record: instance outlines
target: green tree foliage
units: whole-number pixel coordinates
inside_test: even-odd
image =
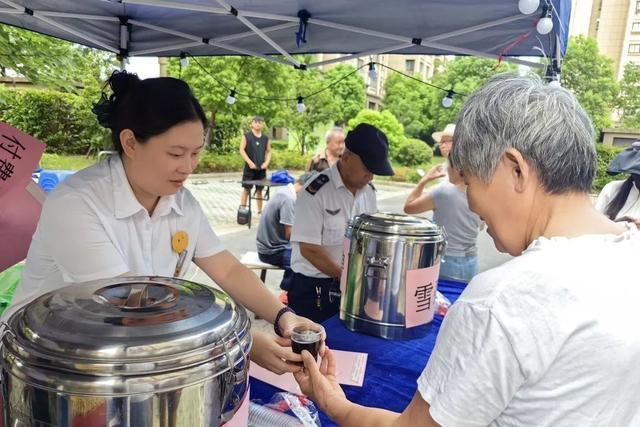
[[[239,134],[248,117],[259,115],[265,117],[268,126],[281,108],[278,102],[263,100],[259,98],[276,98],[287,92],[288,87],[286,66],[251,57],[200,57],[190,58],[189,65],[183,69],[178,58],[173,58],[169,61],[168,72],[170,76],[182,78],[189,84],[205,110],[211,123],[215,148],[227,151],[237,148],[239,141]],[[237,91],[235,104],[230,105],[225,102],[229,93],[229,88],[233,88]]]
[[[618,88],[615,78],[611,59],[599,52],[595,39],[579,36],[570,39],[566,55],[563,62],[562,71],[562,83],[564,87],[570,90],[575,94],[582,106],[590,116],[597,131],[612,125],[611,116],[615,104]]]
[[[620,95],[618,99],[618,106],[621,114],[620,121],[623,127],[632,128],[640,128],[640,66],[631,62],[625,65],[623,77],[620,86]]]
[[[469,95],[480,87],[492,76],[499,73],[517,70],[514,65],[504,62],[499,64],[495,60],[471,57],[459,57],[443,65],[444,70],[433,77],[432,84],[447,89],[452,89],[457,93]],[[454,96],[453,105],[449,108],[442,107],[442,98],[447,94],[443,91],[428,87],[429,96],[425,101],[429,127],[434,130],[443,129],[447,123],[455,122],[458,113],[464,101],[462,96]]]
[[[340,64],[326,72],[323,78],[325,85],[329,85],[348,75],[345,79],[338,82],[329,89],[331,97],[330,102],[331,107],[329,111],[335,124],[340,125],[344,125],[360,111],[365,101],[365,88],[363,78],[356,72],[356,68],[351,65],[345,64]]]
[[[367,123],[377,127],[384,132],[388,139],[391,157],[395,159],[402,143],[404,143],[406,139],[403,126],[391,112],[387,110],[381,112],[367,109],[363,109],[352,119],[348,123],[348,128],[352,129],[360,123]]]
[[[413,80],[397,73],[391,73],[385,82],[385,95],[383,101],[384,109],[389,111],[398,118],[404,127],[406,135],[415,138],[426,138],[428,134],[431,123],[428,116],[427,102],[429,99],[429,87],[419,81]],[[416,78],[420,79],[418,74]]]
[[[72,92],[82,92],[83,88],[89,87],[95,94],[100,83],[111,70],[115,68],[116,64],[114,55],[104,52],[88,48],[33,32],[0,24],[0,75],[6,75],[11,70],[25,77],[36,84]]]
[[[315,126],[331,121],[335,121],[339,114],[338,103],[333,97],[329,90],[325,90],[311,97],[302,99],[305,105],[305,112],[299,113],[296,108],[297,100],[285,103],[276,118],[275,122],[288,128],[295,139],[301,154],[306,154],[308,147],[315,146],[318,142],[317,137],[312,136]],[[304,70],[289,69],[288,74],[289,90],[286,92],[290,98],[295,99],[298,95],[302,96],[315,93],[325,87],[326,83],[321,72],[315,68]]]

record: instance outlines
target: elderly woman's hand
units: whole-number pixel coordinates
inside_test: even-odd
[[[250,359],[262,367],[277,374],[282,374],[288,372],[296,373],[302,370],[302,366],[299,363],[304,359],[298,354],[294,353],[291,349],[291,340],[287,338],[282,338],[259,331],[252,331],[253,343],[250,353]]]
[[[426,174],[422,179],[423,181],[428,182],[446,175],[445,171],[444,164],[439,164],[434,166],[426,173]]]
[[[337,381],[336,374],[336,363],[333,353],[326,347],[324,356],[319,367],[316,361],[308,351],[304,350],[302,354],[305,370],[294,373],[294,376],[304,394],[310,397],[319,408],[330,416],[341,409],[348,402],[343,391]]]

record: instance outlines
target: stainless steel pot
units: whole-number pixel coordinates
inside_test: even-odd
[[[435,304],[435,295],[440,259],[444,252],[445,238],[443,229],[426,219],[398,214],[379,213],[372,215],[358,215],[351,220],[346,232],[343,273],[341,284],[342,293],[340,315],[342,321],[351,330],[390,339],[408,339],[426,335],[429,330]]]
[[[11,314],[5,325],[0,356],[5,426],[177,427],[218,426],[229,420],[242,402],[248,389],[248,354],[251,344],[250,323],[244,309],[236,304],[223,292],[198,284],[178,279],[155,277],[135,277],[73,285],[43,295]]]

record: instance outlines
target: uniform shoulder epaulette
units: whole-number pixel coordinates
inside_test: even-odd
[[[377,191],[376,187],[372,184],[374,183],[369,182],[368,185],[375,191]]]
[[[316,194],[319,189],[327,183],[330,179],[328,175],[324,174],[319,174],[314,180],[307,185],[306,190],[309,194],[314,195]]]

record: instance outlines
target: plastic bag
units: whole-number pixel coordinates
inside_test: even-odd
[[[448,311],[448,310],[451,305],[451,304],[450,300],[437,290],[436,294],[435,305],[436,303],[436,308],[435,312],[436,314],[444,317]]]
[[[289,173],[286,169],[282,169],[284,170],[279,170],[272,173],[271,178],[271,182],[276,183],[286,183],[284,184],[294,183],[295,179]]]
[[[285,392],[275,393],[268,405],[261,405],[252,400],[249,413],[249,427],[270,427],[275,425],[285,427],[293,426],[316,427],[322,426],[319,419],[318,411],[313,403],[308,398]]]

